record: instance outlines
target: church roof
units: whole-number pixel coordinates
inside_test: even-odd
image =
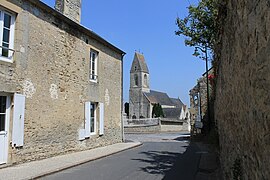
[[[181,112],[181,108],[163,108],[163,111],[165,118],[179,119],[180,117]]]
[[[170,98],[170,99],[176,107],[177,108],[163,108],[163,111],[166,119],[167,118],[179,119],[180,117],[182,107],[184,107],[185,106],[182,101],[178,98]]]
[[[137,71],[144,72],[149,74],[149,72],[145,59],[143,55],[138,53],[139,52],[135,52],[134,58],[133,61],[130,72],[135,72]]]
[[[184,105],[182,101],[178,98],[170,98],[173,103],[174,103],[177,108],[180,108]]]
[[[170,98],[166,93],[150,90],[150,92],[148,93],[144,93],[148,99],[149,99],[150,103],[159,103],[161,105],[175,106],[175,105]]]

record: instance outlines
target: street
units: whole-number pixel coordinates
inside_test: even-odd
[[[143,142],[142,146],[135,148],[104,158],[80,165],[42,178],[44,180],[51,180],[55,179],[70,180],[120,180],[131,179],[150,180],[169,179],[167,180],[180,179],[186,180],[195,179],[200,158],[199,148],[194,144],[190,144],[187,135],[178,133],[167,134],[163,134],[129,134],[125,135],[126,141],[138,141]]]

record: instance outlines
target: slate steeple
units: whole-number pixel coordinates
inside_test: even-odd
[[[148,92],[150,91],[149,84],[149,72],[145,59],[143,55],[136,52],[134,56],[134,57],[130,72],[130,88],[138,88],[142,90],[144,92]]]

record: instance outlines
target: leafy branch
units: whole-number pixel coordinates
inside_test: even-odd
[[[218,29],[216,21],[218,15],[218,11],[217,0],[201,0],[198,4],[197,6],[191,4],[188,8],[189,12],[188,16],[182,19],[181,20],[178,16],[176,22],[178,29],[175,33],[177,35],[183,35],[186,37],[185,41],[185,45],[187,46],[198,47],[205,49],[209,49],[213,52],[215,41],[216,43]]]

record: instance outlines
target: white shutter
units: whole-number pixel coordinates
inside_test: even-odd
[[[19,147],[23,146],[24,134],[24,122],[25,104],[25,95],[17,94],[15,92],[14,97],[14,105],[13,122],[12,139],[12,146],[15,147]]]
[[[100,118],[100,122],[99,123],[100,127],[99,131],[99,135],[103,135],[104,133],[104,103],[100,103],[99,111],[101,112],[99,112]]]
[[[90,124],[91,112],[90,110],[91,102],[85,102],[85,137],[90,137]]]
[[[79,129],[78,134],[79,132],[79,137],[78,138],[80,141],[85,139],[85,129]]]

